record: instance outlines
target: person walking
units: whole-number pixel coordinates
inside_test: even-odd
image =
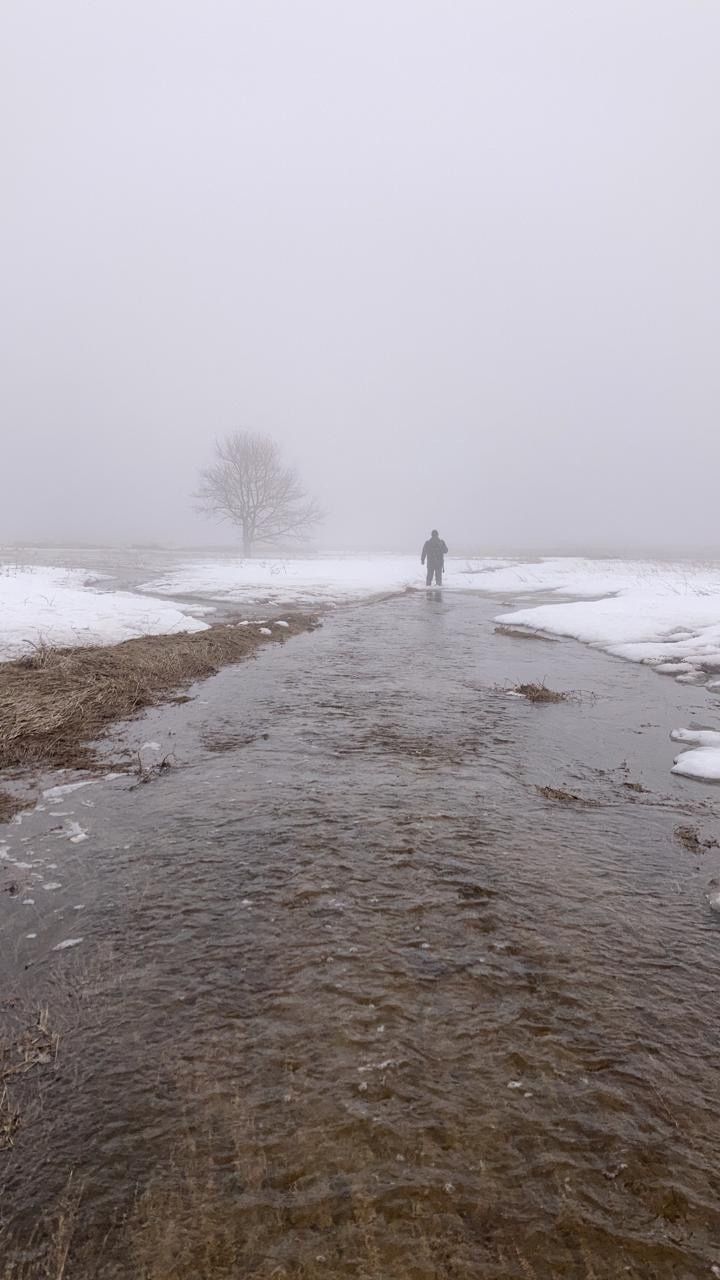
[[[426,585],[431,586],[434,578],[437,585],[441,586],[444,567],[444,558],[448,553],[448,548],[444,540],[439,537],[438,531],[434,529],[422,549],[421,564],[427,564],[427,572]]]

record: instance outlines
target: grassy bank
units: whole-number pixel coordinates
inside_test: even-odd
[[[31,767],[90,768],[97,764],[93,746],[110,724],[133,716],[147,708],[175,698],[196,681],[211,676],[226,665],[243,661],[267,643],[279,643],[316,625],[316,620],[308,614],[287,615],[287,626],[221,623],[201,632],[141,637],[112,646],[37,649],[28,657],[0,665],[0,770],[7,771]],[[7,795],[0,802],[0,822],[18,805],[15,797]]]

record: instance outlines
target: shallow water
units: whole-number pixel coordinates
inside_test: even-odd
[[[68,1187],[80,1188],[68,1275],[134,1276],[342,1276],[393,1277],[706,1276],[720,1261],[717,984],[720,924],[704,904],[703,889],[720,864],[716,848],[694,856],[673,835],[680,822],[720,839],[717,789],[671,777],[670,728],[709,720],[707,695],[579,646],[494,635],[491,619],[498,604],[459,594],[418,593],[376,605],[338,610],[320,629],[195,688],[193,703],[156,712],[118,734],[152,759],[171,752],[175,766],[145,785],[119,778],[50,800],[6,839],[18,895],[0,894],[0,978],[16,1011],[47,1002],[63,1034],[56,1065],[28,1074],[15,1146],[0,1156],[1,1217],[16,1240],[25,1238]],[[504,690],[530,678],[582,696],[555,706],[533,706]],[[27,1257],[39,1259],[54,1228],[51,1214]],[[568,805],[541,796],[537,787],[563,788],[578,798]],[[83,941],[63,953],[51,949],[72,937]],[[89,838],[72,844],[72,822]]]

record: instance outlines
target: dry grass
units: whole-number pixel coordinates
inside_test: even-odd
[[[585,1208],[563,1171],[547,1170],[548,1197],[543,1221],[532,1220],[519,1195],[507,1206],[489,1179],[487,1204],[469,1201],[460,1188],[409,1182],[407,1175],[376,1178],[372,1149],[362,1140],[327,1154],[343,1154],[339,1164],[331,1157],[325,1166],[309,1157],[309,1148],[328,1135],[307,1124],[300,1110],[296,1124],[288,1124],[279,1145],[241,1089],[228,1092],[226,1083],[207,1076],[214,1063],[176,1078],[183,1109],[178,1113],[173,1141],[110,1214],[98,1214],[77,1175],[69,1175],[59,1199],[46,1205],[22,1240],[0,1232],[0,1280],[341,1280],[450,1280],[480,1276],[487,1280],[602,1280],[676,1275],[669,1248],[630,1238],[609,1236],[584,1220]],[[298,1098],[283,1105],[301,1105]]]
[[[11,1096],[9,1085],[36,1067],[52,1065],[56,1062],[59,1045],[59,1035],[50,1029],[48,1008],[39,1009],[33,1023],[27,1026],[21,1025],[6,1033],[0,1041],[0,1151],[14,1146],[14,1136],[20,1122],[20,1110]]]
[[[23,799],[18,796],[5,791],[0,790],[0,823],[6,823],[23,807],[24,803]]]
[[[540,641],[552,643],[556,643],[555,638],[536,631],[533,631],[519,627],[505,624],[497,624],[494,629],[494,634],[506,637]]]
[[[703,839],[697,829],[690,825],[680,825],[675,828],[674,834],[677,840],[690,852],[694,854],[704,853],[713,848],[720,847],[717,840],[713,838],[709,838]]]
[[[536,786],[535,789],[540,796],[552,802],[568,806],[597,807],[597,802],[592,800],[585,799],[576,794],[561,788],[556,788],[549,786]]]
[[[521,695],[532,703],[541,704],[559,703],[567,700],[576,695],[566,692],[560,692],[551,689],[544,683],[524,683],[514,687],[513,692]]]
[[[42,765],[67,768],[91,768],[96,762],[91,745],[112,722],[132,717],[144,709],[163,701],[196,681],[215,674],[221,667],[248,658],[264,643],[278,642],[315,626],[312,616],[298,614],[289,618],[289,628],[273,628],[271,636],[262,636],[259,624],[243,627],[223,623],[200,633],[139,637],[114,646],[56,649],[40,646],[29,657],[0,665],[0,769]]]

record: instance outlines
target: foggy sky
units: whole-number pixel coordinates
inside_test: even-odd
[[[231,531],[194,515],[190,496],[216,436],[241,427],[273,433],[330,512],[318,541],[325,546],[415,548],[436,524],[454,549],[718,551],[720,259],[720,7],[712,0],[83,0],[5,0],[0,12],[2,330],[0,334],[1,539],[230,541]]]

